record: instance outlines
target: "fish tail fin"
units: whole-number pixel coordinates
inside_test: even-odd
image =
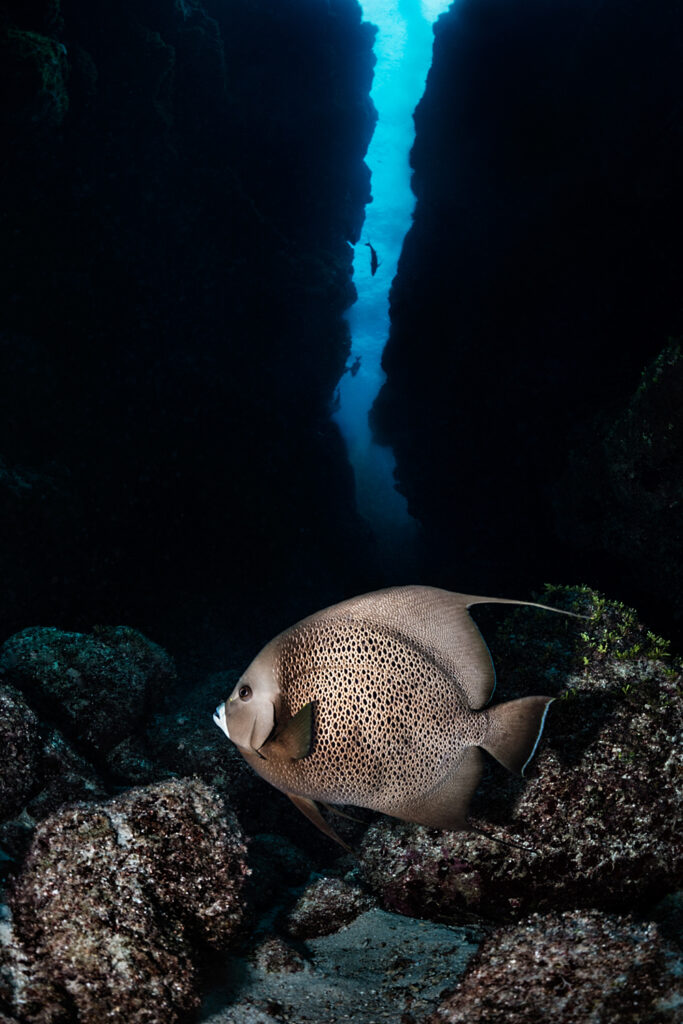
[[[554,699],[546,696],[533,696],[510,701],[490,708],[485,712],[488,718],[488,727],[484,740],[480,745],[505,767],[512,772],[523,775],[535,752],[543,730],[548,709]]]

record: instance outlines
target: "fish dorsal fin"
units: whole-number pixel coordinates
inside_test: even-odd
[[[273,758],[284,758],[298,760],[307,756],[310,752],[312,741],[313,711],[313,702],[309,702],[296,713],[275,736],[273,740],[267,742],[260,748],[260,752],[266,759]]]
[[[495,672],[490,654],[481,634],[467,610],[471,605],[480,603],[527,604],[553,611],[561,610],[529,602],[456,593],[430,587],[414,585],[390,588],[363,595],[340,603],[305,619],[302,624],[338,619],[363,621],[402,634],[422,648],[441,669],[457,681],[472,709],[479,709],[489,701],[495,687]]]

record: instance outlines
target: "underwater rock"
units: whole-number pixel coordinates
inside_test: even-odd
[[[86,746],[90,752],[102,755],[139,727],[151,710],[154,701],[175,678],[174,662],[163,649],[132,628],[121,627],[97,627],[92,634],[70,633],[50,627],[34,627],[23,630],[7,640],[0,651],[0,679],[22,690],[38,710],[60,723],[69,737]]]
[[[468,920],[474,914],[493,919],[515,919],[531,910],[592,906],[604,909],[643,906],[666,895],[680,876],[683,852],[675,834],[683,800],[677,780],[682,756],[678,740],[683,714],[681,665],[668,657],[667,644],[638,622],[635,612],[585,589],[553,588],[544,598],[562,606],[594,614],[580,634],[526,612],[515,612],[504,621],[493,645],[500,681],[498,700],[536,691],[556,695],[529,779],[522,780],[489,764],[473,807],[473,824],[519,848],[502,845],[473,832],[438,832],[386,820],[367,831],[361,849],[361,875],[389,910],[444,921]]]
[[[20,694],[11,688],[2,686],[0,690],[0,848],[8,858],[5,868],[20,862],[31,840],[35,823],[69,803],[105,797],[106,792],[92,765],[74,751],[59,731],[42,723]]]
[[[576,911],[545,916],[536,913],[514,927],[503,928],[484,942],[454,991],[423,1024],[536,1024],[556,1020],[566,1024],[585,1024],[588,1020],[607,1024],[642,1024],[647,1021],[666,1024],[678,1021],[683,992],[674,949],[663,939],[655,923],[638,923],[629,918],[605,915],[597,911]]]
[[[341,879],[332,877],[325,877],[317,879],[307,886],[292,909],[281,920],[281,924],[292,937],[302,940],[320,937],[338,931],[360,915],[376,905],[376,900],[357,886],[351,885]]]
[[[559,533],[567,545],[592,552],[607,552],[621,568],[631,592],[643,593],[661,605],[661,611],[680,625],[683,607],[683,471],[683,360],[681,345],[671,341],[642,374],[640,385],[622,413],[610,422],[605,415],[589,429],[571,454],[567,473],[556,489],[555,510]]]
[[[103,784],[95,768],[74,750],[59,731],[55,729],[48,729],[42,742],[39,783],[25,806],[25,811],[33,820],[40,820],[55,812],[68,803],[104,798],[107,794]]]
[[[285,834],[261,833],[249,837],[249,862],[252,873],[249,880],[247,891],[249,904],[258,910],[271,908],[282,903],[284,890],[299,888],[305,884],[314,869],[313,859],[286,838]]]
[[[266,940],[258,946],[254,954],[253,961],[256,968],[266,973],[293,973],[303,970],[305,966],[305,961],[302,955],[278,937],[274,937]]]
[[[4,86],[3,96],[11,96],[11,103],[4,101],[0,113],[0,128],[43,125],[54,130],[61,125],[69,109],[69,99],[67,89],[68,66],[65,47],[59,40],[9,25],[0,34],[0,85]]]
[[[198,951],[207,946],[222,950],[232,941],[243,920],[242,891],[246,876],[245,847],[234,817],[215,793],[198,780],[164,782],[103,803],[81,804],[39,824],[28,857],[10,896],[13,942],[4,948],[4,978],[10,971],[12,998],[9,1008],[25,1022],[110,1019],[169,1024],[197,1006]]]
[[[18,691],[6,686],[0,686],[0,821],[9,817],[22,806],[24,800],[35,786],[39,765],[41,742],[38,719]]]

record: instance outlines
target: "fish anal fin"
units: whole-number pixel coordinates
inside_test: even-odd
[[[265,743],[261,749],[262,755],[268,759],[273,757],[277,758],[298,760],[307,756],[310,752],[312,741],[313,713],[313,702],[309,702],[300,709],[285,725],[281,731],[276,732],[274,739]]]
[[[469,806],[482,774],[482,754],[478,747],[467,747],[459,764],[438,789],[426,797],[421,807],[407,815],[404,819],[432,828],[458,830],[468,829],[467,818]],[[396,817],[404,817],[400,813],[396,813]]]
[[[547,696],[533,696],[510,701],[487,709],[488,728],[481,746],[509,770],[522,775],[535,752],[543,730],[548,708],[554,699]]]
[[[346,813],[334,805],[321,801],[318,802],[329,812],[350,821],[361,824],[368,824],[361,819],[360,819]]]
[[[298,809],[323,833],[329,838],[341,845],[346,851],[352,853],[354,852],[350,846],[346,844],[332,827],[323,817],[314,801],[309,798],[287,792],[286,794]]]

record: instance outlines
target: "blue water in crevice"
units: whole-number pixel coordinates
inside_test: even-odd
[[[339,387],[339,406],[334,417],[344,436],[355,475],[358,510],[371,525],[386,556],[400,552],[403,566],[414,546],[419,527],[408,513],[405,500],[395,489],[393,452],[372,442],[367,415],[385,378],[380,361],[389,333],[389,292],[396,270],[403,240],[410,226],[415,199],[410,187],[409,155],[414,139],[413,112],[423,93],[432,54],[433,20],[450,6],[449,0],[361,0],[364,17],[378,28],[375,44],[376,63],[371,94],[379,118],[365,159],[371,171],[372,202],[366,207],[363,231],[354,253],[354,281],[359,298],[346,314],[351,334],[351,355],[349,363],[356,372],[343,375]],[[370,243],[378,253],[379,265],[374,277],[371,273],[371,251],[365,243]]]

